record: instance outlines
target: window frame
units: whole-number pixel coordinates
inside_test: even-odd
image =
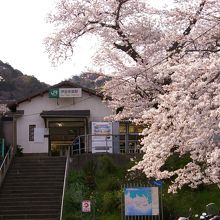
[[[29,142],[34,142],[34,130],[36,127],[36,125],[34,124],[30,124],[29,127]]]

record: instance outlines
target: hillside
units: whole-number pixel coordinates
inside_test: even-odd
[[[17,100],[27,96],[33,93],[35,93],[44,89],[48,87],[49,85],[39,81],[38,79],[33,76],[29,76],[24,74],[19,70],[13,68],[10,64],[6,63],[3,63],[0,59],[0,101],[9,100]],[[101,74],[87,72],[79,75],[73,75],[69,80],[84,87],[95,90],[101,90],[105,82],[110,80],[111,78],[112,77]]]
[[[104,85],[107,81],[111,80],[111,77],[107,75],[97,73],[89,72],[85,72],[79,75],[75,75],[69,80],[72,82],[80,85],[84,87],[98,91],[100,91]]]
[[[10,64],[6,63],[3,63],[0,59],[0,100],[16,100],[24,97],[28,95],[36,92],[46,88],[48,85],[44,83],[41,82],[33,76],[24,75],[21,71],[18,70],[13,68]]]

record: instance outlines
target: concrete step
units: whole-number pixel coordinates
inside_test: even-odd
[[[57,207],[51,207],[53,208],[47,207],[43,208],[41,207],[37,208],[37,206],[34,210],[34,208],[27,207],[29,208],[18,209],[20,208],[16,209],[8,210],[0,210],[0,217],[1,215],[16,214],[21,214],[25,215],[26,213],[26,215],[33,214],[46,214],[57,213],[55,212],[59,213]]]
[[[14,205],[12,204],[6,205],[4,204],[0,205],[0,213],[3,212],[9,212],[18,210],[19,211],[28,211],[29,213],[30,209],[32,211],[39,210],[37,211],[41,210],[40,211],[44,210],[44,211],[52,209],[54,210],[54,209],[56,210],[60,208],[60,204],[56,203],[58,204],[31,204],[25,203],[27,204],[21,203],[23,204],[19,203],[18,203]]]
[[[26,161],[15,161],[13,165],[11,166],[14,167],[20,167],[24,166],[25,167],[31,166],[36,167],[44,167],[45,165],[49,166],[58,165],[64,165],[65,163],[65,161],[43,161],[45,162],[41,161],[42,162],[35,161],[37,162],[31,161],[32,162]]]
[[[10,178],[10,182],[7,178],[7,181],[4,182],[6,186],[7,185],[10,186],[14,186],[21,185],[19,186],[29,185],[36,186],[34,185],[39,185],[50,186],[50,187],[58,184],[62,185],[63,183],[63,178],[65,177],[61,176],[59,176],[61,177],[53,180],[53,178],[49,179],[49,178],[45,180],[46,179],[40,178],[42,179],[36,178],[28,179],[30,178],[28,178],[24,180],[24,177],[23,179],[21,178]]]
[[[60,184],[58,185],[53,185],[50,187],[47,185],[42,184],[40,185],[28,185],[24,186],[26,185],[18,186],[20,185],[14,186],[10,185],[10,186],[7,185],[3,186],[2,190],[6,192],[7,191],[17,191],[21,192],[19,191],[30,192],[28,191],[34,192],[35,190],[40,191],[40,190],[45,191],[51,192],[51,190],[55,191],[57,190],[61,190],[63,187],[64,186]]]
[[[33,189],[31,188],[26,189],[24,188],[19,188],[15,189],[3,189],[4,193],[7,194],[5,193],[10,194],[16,194],[16,193],[21,195],[22,194],[37,193],[43,193],[41,192],[50,193],[59,194],[61,192],[62,188],[55,189],[41,188],[36,188],[38,189],[34,188]]]
[[[33,219],[54,220],[59,219],[63,186],[63,182],[65,169],[65,158],[61,158],[57,157],[56,158],[45,156],[32,155],[32,156],[17,157],[13,162],[6,176],[6,178],[0,191],[0,220],[15,219],[13,220],[26,219]]]
[[[24,220],[25,219],[41,219],[45,220],[49,218],[50,219],[56,220],[56,219],[58,220],[59,218],[59,212],[53,211],[55,212],[52,212],[48,213],[46,212],[42,213],[44,212],[39,213],[35,212],[29,213],[22,214],[24,213],[13,213],[15,212],[7,213],[1,213],[0,211],[0,219],[2,220],[11,219],[15,220],[20,219]]]
[[[41,169],[35,168],[33,166],[33,170],[32,167],[29,167],[27,170],[24,166],[24,168],[14,169],[16,168],[11,168],[8,172],[8,174],[14,174],[18,175],[17,174],[25,173],[29,174],[28,173],[36,174],[35,173],[37,174],[43,172],[49,172],[47,173],[51,172],[56,173],[54,172],[61,173],[62,173],[64,166],[61,166],[57,167],[48,167],[43,169],[42,167]],[[53,165],[56,166],[58,165]]]
[[[53,174],[60,175],[58,174],[62,175],[63,173],[63,169],[53,169],[37,170],[27,170],[20,168],[22,169],[17,170],[13,170],[15,169],[9,171],[8,174],[9,175],[13,175],[18,176],[24,174],[26,175],[27,173],[27,175],[30,174],[34,176],[36,175],[45,174]]]
[[[53,174],[43,173],[40,175],[37,174],[33,175],[11,175],[7,174],[6,177],[5,182],[10,181],[14,181],[12,180],[16,181],[21,180],[27,181],[28,180],[32,181],[33,179],[33,181],[40,180],[40,181],[47,180],[57,180],[62,179],[63,181],[63,173],[62,175],[60,174],[61,175]]]
[[[36,179],[36,181],[31,180],[23,181],[25,180],[9,181],[5,182],[5,185],[13,187],[22,186],[36,186],[43,185],[49,187],[61,185],[63,185],[63,181],[61,180],[48,181],[44,180],[40,180]]]
[[[50,199],[51,199],[51,198],[55,200],[57,198],[61,198],[61,194],[57,194],[46,192],[32,192],[27,194],[15,193],[13,194],[5,193],[3,190],[0,194],[0,200],[13,199],[18,200],[16,199],[24,200],[26,198],[33,199],[33,200],[41,198],[42,199],[46,199],[44,198]]]
[[[0,213],[0,219],[3,220],[26,220],[24,219],[29,220],[37,219],[48,220],[58,220],[59,218],[59,213],[56,213],[56,212],[52,214],[38,214],[40,213],[36,214],[15,214],[9,213],[11,214],[7,214],[1,215]]]
[[[23,197],[24,198],[19,198],[19,200],[15,198],[11,199],[1,199],[0,202],[0,207],[7,206],[13,206],[18,204],[29,205],[45,205],[49,204],[54,205],[58,202],[56,201],[61,201],[61,197],[54,197],[50,198],[42,197],[33,198]]]
[[[20,164],[26,164],[24,163],[29,164],[27,163],[32,164],[42,164],[57,163],[57,164],[59,163],[63,163],[65,161],[65,157],[58,158],[52,157],[39,158],[25,157],[15,157],[14,161],[15,163],[15,165]]]

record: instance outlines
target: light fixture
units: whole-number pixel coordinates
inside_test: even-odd
[[[59,127],[62,127],[62,123],[57,123]]]

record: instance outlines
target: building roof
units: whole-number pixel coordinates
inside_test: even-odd
[[[83,117],[90,116],[90,110],[64,110],[60,111],[53,110],[49,111],[43,111],[40,115],[42,116],[40,117],[46,118],[63,117]]]
[[[80,85],[73,83],[69,81],[63,81],[55,85],[49,87],[43,90],[33,94],[29,95],[28,96],[13,102],[9,104],[8,105],[8,106],[11,110],[16,109],[16,106],[23,102],[28,101],[38,96],[40,96],[44,95],[44,94],[49,92],[49,89],[54,88],[81,88],[82,90],[83,91],[89,93],[90,95],[94,95],[99,97],[102,98],[105,96],[101,93],[99,93],[94,90],[83,87]]]

